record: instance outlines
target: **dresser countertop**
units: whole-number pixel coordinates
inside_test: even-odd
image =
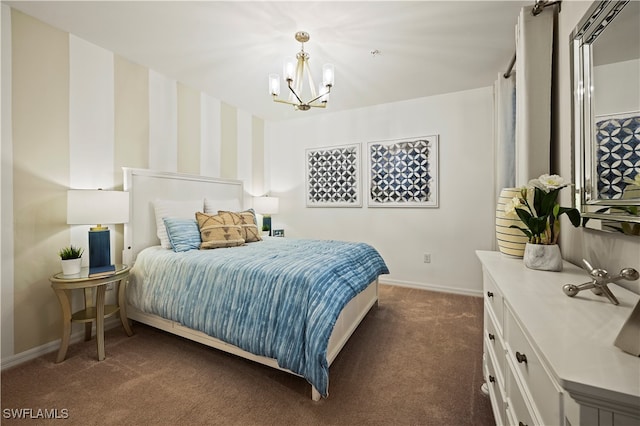
[[[592,291],[585,290],[572,298],[565,295],[562,289],[563,284],[581,284],[591,280],[586,271],[565,261],[563,272],[555,272],[531,270],[524,266],[522,259],[511,258],[497,252],[477,251],[477,255],[486,271],[494,280],[512,311],[516,313],[529,338],[533,342],[559,382],[575,399],[586,401],[593,397],[610,401],[614,403],[640,407],[640,358],[624,352],[614,345],[614,340],[640,297],[620,286],[611,283],[609,287],[621,303],[615,306],[605,297],[595,295]]]

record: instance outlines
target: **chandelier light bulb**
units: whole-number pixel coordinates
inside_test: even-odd
[[[273,96],[279,96],[280,94],[280,78],[278,74],[270,74],[269,77],[269,86],[270,94]]]
[[[335,74],[334,65],[329,63],[330,64],[324,64],[323,67],[323,85],[326,86],[332,87],[334,84],[334,78]]]
[[[292,57],[287,57],[284,62],[283,72],[284,78],[287,82],[295,80],[294,79],[296,68],[296,62],[294,58]]]

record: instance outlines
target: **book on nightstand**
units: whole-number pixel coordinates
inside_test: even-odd
[[[115,265],[103,265],[105,266],[94,267],[90,267],[88,277],[90,278],[94,278],[105,277],[116,274],[115,273]]]

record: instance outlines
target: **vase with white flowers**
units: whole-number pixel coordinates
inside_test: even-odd
[[[520,229],[528,238],[528,242],[525,248],[524,262],[526,266],[535,269],[558,271],[562,270],[562,260],[557,242],[560,234],[560,216],[566,214],[573,226],[577,227],[580,223],[580,212],[574,208],[561,207],[557,200],[560,190],[565,187],[569,186],[561,176],[544,174],[538,178],[530,180],[527,186],[521,188],[520,196],[512,198],[505,207],[505,213],[512,216],[516,214],[527,228],[516,225],[510,227]]]

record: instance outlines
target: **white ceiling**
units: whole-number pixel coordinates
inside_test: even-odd
[[[505,71],[515,50],[514,29],[520,8],[535,3],[531,1],[364,1],[346,2],[306,1],[286,2],[206,1],[142,1],[4,2],[30,15],[211,95],[216,98],[267,120],[275,120],[319,114],[488,86],[492,84],[498,74]],[[311,38],[305,46],[317,82],[323,62],[335,64],[336,78],[327,110],[294,111],[292,106],[273,103],[268,93],[268,73],[281,73],[284,56],[294,56],[300,45],[293,37],[297,30],[309,31]],[[378,50],[380,55],[371,55],[372,50]]]

